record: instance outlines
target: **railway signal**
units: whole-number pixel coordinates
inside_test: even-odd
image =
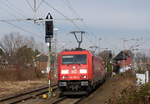
[[[47,84],[49,84],[49,88],[48,91],[49,91],[48,95],[51,96],[53,93],[51,86],[51,70],[53,66],[52,65],[51,61],[52,57],[51,46],[51,41],[53,37],[53,28],[54,28],[53,24],[53,18],[49,12],[48,15],[47,14],[46,19],[48,19],[52,20],[52,21],[45,21],[45,42],[48,43],[49,51],[48,61],[47,68],[48,72],[49,70],[48,75],[48,79],[49,83]]]
[[[54,28],[53,24],[53,18],[49,12],[48,15],[47,14],[46,19],[48,19],[52,20],[52,21],[45,21],[45,41],[46,43],[50,43],[52,38],[53,38],[53,28]]]

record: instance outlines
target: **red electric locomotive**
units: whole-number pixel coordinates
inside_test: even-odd
[[[105,71],[102,59],[96,56],[95,56],[89,51],[81,49],[77,49],[77,50],[64,51],[59,53],[58,60],[58,85],[60,90],[63,95],[82,94],[86,94],[96,87],[99,84],[106,79],[105,78],[106,71]]]

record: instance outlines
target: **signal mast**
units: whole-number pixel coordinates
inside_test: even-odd
[[[54,29],[53,22],[54,21],[45,21],[45,42],[48,43],[49,50],[48,61],[47,65],[48,75],[48,81],[49,89],[49,93],[48,93],[50,97],[52,95],[51,80],[51,69],[53,69],[52,64],[51,58],[52,58],[51,46],[51,42],[53,37],[53,29],[54,31],[53,27]],[[46,19],[54,20],[53,19],[53,18],[49,12],[48,15],[47,14]]]

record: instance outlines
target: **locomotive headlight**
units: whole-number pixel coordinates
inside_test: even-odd
[[[87,69],[80,69],[80,73],[82,74],[86,74],[87,73]]]
[[[61,74],[68,74],[69,72],[69,70],[67,69],[63,69],[62,71],[61,69]]]

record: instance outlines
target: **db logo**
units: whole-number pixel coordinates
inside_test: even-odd
[[[76,74],[77,72],[77,70],[72,70],[71,73]]]

